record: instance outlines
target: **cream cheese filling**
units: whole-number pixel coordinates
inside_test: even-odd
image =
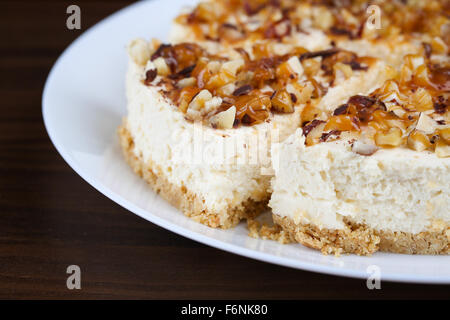
[[[270,205],[276,215],[291,217],[297,223],[310,223],[322,228],[337,229],[344,228],[343,218],[358,223],[363,223],[377,230],[401,231],[415,234],[427,230],[441,230],[450,224],[450,158],[443,159],[430,152],[417,152],[405,148],[381,149],[371,156],[363,156],[352,152],[349,142],[341,141],[322,143],[309,147],[305,146],[302,130],[298,129],[296,133],[287,139],[284,143],[273,146],[272,154],[281,164],[275,168],[275,177],[272,182],[273,192]]]

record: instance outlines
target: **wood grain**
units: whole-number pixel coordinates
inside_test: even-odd
[[[364,281],[317,274],[290,269],[259,262],[220,251],[183,238],[160,228],[130,213],[96,191],[71,170],[54,149],[46,133],[41,117],[41,98],[44,82],[52,65],[62,50],[91,25],[128,4],[128,1],[111,1],[75,1],[82,8],[82,31],[70,31],[65,28],[66,9],[70,2],[60,1],[2,1],[0,13],[0,92],[2,111],[0,115],[0,298],[35,299],[53,298],[70,299],[121,298],[130,299],[134,298],[183,299],[187,298],[260,299],[385,298],[449,298],[449,286],[414,285],[383,283],[381,291],[367,291]],[[72,264],[80,265],[82,272],[82,289],[70,291],[66,287],[66,267]]]

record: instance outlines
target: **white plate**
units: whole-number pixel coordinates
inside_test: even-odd
[[[43,117],[50,138],[61,155],[76,172],[103,194],[134,213],[166,229],[186,237],[217,248],[255,259],[286,266],[311,271],[351,277],[368,278],[367,268],[373,264],[380,268],[382,280],[431,283],[450,283],[450,256],[415,256],[378,253],[371,257],[347,256],[340,257],[326,256],[298,244],[282,245],[272,241],[258,240],[248,237],[244,223],[231,230],[218,230],[209,228],[192,221],[157,196],[125,163],[119,148],[116,130],[125,112],[124,79],[127,61],[125,47],[130,40],[137,37],[166,39],[172,18],[183,6],[196,0],[156,0],[139,2],[114,14],[86,32],[65,51],[55,64],[46,83],[43,96]]]

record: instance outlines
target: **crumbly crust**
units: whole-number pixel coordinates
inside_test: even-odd
[[[357,224],[346,221],[347,228],[341,230],[321,229],[319,227],[309,224],[297,224],[291,219],[287,217],[283,217],[273,214],[274,221],[290,234],[291,238],[307,247],[319,250],[324,254],[332,254],[339,255],[345,253],[351,253],[361,255],[370,255],[378,251],[407,254],[416,254],[441,255],[450,254],[449,237],[450,239],[449,228],[439,231],[432,231],[422,232],[418,234],[403,232],[377,231],[365,225]]]
[[[274,224],[270,225],[263,223],[262,224],[258,221],[250,218],[251,219],[247,219],[247,223],[248,235],[253,238],[257,239],[270,240],[276,241],[282,244],[286,244],[290,243],[295,242],[295,240],[291,235],[291,234],[284,230],[278,225]]]
[[[236,226],[242,219],[253,218],[266,209],[267,207],[268,198],[258,202],[250,199],[243,203],[234,206],[230,205],[227,209],[221,212],[212,211],[207,208],[200,197],[188,189],[188,186],[178,186],[168,181],[166,177],[162,175],[157,175],[153,172],[157,170],[157,165],[151,161],[145,162],[134,154],[134,142],[132,137],[125,125],[121,125],[118,131],[121,147],[126,160],[133,170],[147,182],[153,189],[156,192],[186,215],[194,220],[210,227],[227,229]]]

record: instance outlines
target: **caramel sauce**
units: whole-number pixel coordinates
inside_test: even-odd
[[[446,66],[448,67],[444,67],[432,68],[431,71],[430,84],[435,90],[445,92],[450,92],[450,67]]]
[[[302,64],[307,81],[313,88],[312,99],[323,97],[333,83],[335,75],[334,66],[338,63],[350,66],[353,72],[363,72],[371,66],[376,59],[369,57],[360,57],[355,53],[337,48],[309,53],[305,48],[297,47],[285,55],[276,55],[271,47],[274,42],[282,42],[296,32],[301,32],[300,24],[302,17],[295,11],[299,4],[296,0],[219,0],[212,3],[200,3],[191,13],[178,16],[176,21],[191,29],[198,40],[209,40],[232,46],[242,56],[244,63],[235,76],[221,75],[207,67],[210,61],[226,62],[226,59],[210,55],[198,45],[191,43],[178,44],[173,46],[162,46],[151,58],[162,56],[171,70],[169,95],[184,113],[191,100],[203,89],[207,89],[214,96],[222,97],[223,102],[218,110],[225,110],[232,105],[237,106],[236,123],[251,125],[266,121],[272,112],[290,112],[297,99],[297,95],[286,92],[286,85],[298,81],[297,75],[289,67],[286,60],[296,55]],[[394,124],[400,127],[407,127],[416,121],[417,117],[404,101],[392,101],[404,107],[405,115],[400,116],[388,110],[380,99],[382,95],[379,90],[367,97],[356,96],[351,98],[337,114],[324,115],[323,111],[317,110],[313,103],[309,103],[302,112],[302,120],[305,125],[318,117],[327,117],[325,131],[364,131],[366,127],[378,130],[387,130]],[[440,37],[448,44],[450,29],[442,27],[448,20],[448,7],[437,1],[432,0],[418,7],[398,2],[380,2],[385,27],[378,31],[378,39],[388,38],[393,34],[407,35],[417,32]],[[333,1],[306,0],[301,3],[324,9],[331,13],[329,24],[323,26],[324,30],[331,39],[338,37],[359,38],[364,37],[367,2],[358,0],[337,2]],[[449,66],[427,65],[420,76],[415,75],[408,81],[397,79],[399,90],[409,97],[422,87],[430,93],[436,113],[445,114],[448,109],[448,93],[450,89]],[[255,41],[251,55],[239,46],[242,41],[253,41],[258,39],[269,39],[272,41]],[[177,88],[178,80],[193,76],[195,84],[186,88]],[[247,21],[260,20],[259,27],[249,29]],[[235,88],[230,93],[221,91],[226,84],[234,84]],[[328,87],[316,77],[319,73],[328,83]],[[432,55],[432,46],[428,45],[427,59]],[[273,91],[262,91],[268,85]],[[346,17],[353,14],[353,23]]]
[[[245,61],[235,78],[219,77],[207,68],[208,61],[201,58],[207,55],[194,47],[186,50],[182,48],[163,49],[162,54],[173,73],[185,73],[189,70],[196,83],[192,88],[176,89],[176,83],[172,84],[175,89],[178,103],[184,105],[202,89],[208,89],[212,95],[221,97],[223,102],[218,110],[225,110],[234,104],[237,110],[235,124],[251,125],[266,121],[272,112],[291,112],[299,94],[286,92],[287,84],[298,84],[298,75],[290,69],[287,59],[297,55],[303,68],[302,81],[307,82],[313,93],[306,99],[302,98],[302,103],[307,102],[301,113],[302,124],[306,136],[311,132],[314,137],[307,137],[308,143],[317,143],[339,138],[341,132],[347,131],[371,138],[382,147],[391,147],[406,144],[412,148],[424,148],[431,150],[437,145],[449,142],[448,129],[437,129],[432,133],[425,134],[414,129],[421,114],[425,113],[438,126],[447,125],[449,120],[450,69],[448,62],[437,65],[431,62],[433,54],[448,55],[442,47],[442,42],[450,47],[450,7],[448,1],[431,0],[423,1],[384,1],[376,3],[382,11],[382,29],[372,30],[366,27],[368,2],[361,0],[338,1],[328,0],[219,0],[212,3],[200,4],[189,14],[178,17],[176,21],[190,29],[197,39],[217,42],[222,45],[235,47]],[[355,96],[331,112],[317,109],[317,103],[333,85],[338,72],[348,78],[354,72],[364,72],[377,60],[370,57],[359,57],[356,53],[336,48],[335,44],[342,40],[366,39],[372,42],[385,41],[395,44],[398,39],[410,40],[417,36],[422,37],[425,64],[416,67],[417,61],[405,63],[401,72],[392,78],[389,83],[366,96]],[[306,33],[302,28],[305,12],[319,12],[316,17],[308,17],[313,28],[320,29],[332,40],[332,49],[310,52],[299,46],[286,55],[276,55],[272,44],[290,42],[297,32]],[[251,55],[243,49],[245,41],[254,41]],[[224,93],[221,88],[228,83],[233,83],[232,92]],[[432,43],[437,37],[441,44]]]

